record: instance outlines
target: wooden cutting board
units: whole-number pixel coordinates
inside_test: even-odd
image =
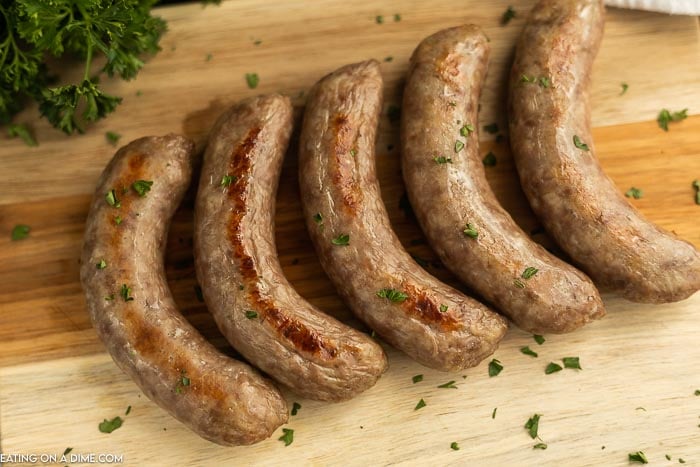
[[[52,129],[30,108],[16,119],[32,124],[41,145],[32,149],[15,140],[0,139],[0,453],[59,453],[72,446],[72,454],[109,453],[123,456],[123,465],[355,465],[424,464],[447,465],[628,465],[627,454],[642,450],[654,465],[700,464],[700,374],[700,294],[680,303],[656,306],[634,304],[606,293],[608,317],[570,335],[548,336],[541,346],[525,333],[513,327],[494,356],[505,366],[501,374],[489,379],[486,362],[468,371],[448,374],[427,370],[386,345],[391,367],[375,387],[351,401],[336,405],[307,401],[285,391],[288,401],[303,406],[286,427],[294,430],[294,442],[286,448],[276,432],[271,439],[251,447],[223,448],[198,438],[148,400],[112,362],[91,327],[78,281],[78,261],[88,204],[98,176],[115,150],[103,137],[107,130],[122,134],[121,144],[146,134],[184,133],[203,145],[209,127],[221,111],[240,98],[260,93],[281,92],[291,95],[299,112],[307,89],[323,75],[346,63],[372,58],[382,61],[386,107],[400,104],[401,84],[411,51],[422,38],[442,28],[465,22],[480,24],[491,38],[492,60],[482,100],[481,125],[496,122],[505,129],[505,77],[517,36],[532,2],[459,0],[374,2],[306,1],[267,2],[238,0],[204,8],[195,4],[158,9],[170,26],[161,50],[134,82],[105,82],[106,89],[125,98],[118,112],[80,136],[67,137]],[[601,163],[623,192],[633,186],[643,189],[643,198],[632,202],[649,218],[700,247],[700,213],[690,182],[700,178],[700,44],[697,19],[609,9],[604,42],[595,66],[592,94],[594,136]],[[322,271],[307,238],[298,198],[296,150],[292,147],[286,159],[278,196],[277,239],[281,263],[292,284],[311,302],[339,318],[355,324]],[[383,117],[377,146],[377,161],[383,195],[395,229],[408,250],[427,262],[426,270],[451,283],[455,283],[428,248],[414,220],[398,207],[404,189],[400,178],[398,125]],[[175,217],[168,243],[167,272],[175,298],[187,317],[220,348],[230,351],[194,291],[196,281],[192,261],[192,191]],[[523,198],[507,147],[482,131],[481,152],[494,151],[499,163],[486,171],[498,198],[527,232],[539,226]],[[689,109],[691,117],[663,132],[654,121],[660,109]],[[583,369],[544,375],[546,364],[568,356],[579,356]],[[537,451],[523,426],[531,415],[540,413],[539,435],[549,448]],[[98,432],[98,422],[117,416],[124,418],[124,425],[110,435]],[[11,243],[9,232],[15,224],[31,225],[30,238]],[[514,5],[518,17],[503,28],[498,23],[509,2]],[[243,75],[254,72],[261,76],[258,89],[248,90]],[[518,349],[528,344],[540,357],[524,356]],[[454,379],[457,390],[436,387]],[[423,382],[412,384],[412,375],[424,374]],[[628,82],[629,90],[621,96],[621,82]],[[552,246],[544,235],[534,235],[537,240]],[[413,410],[421,397],[428,406]]]

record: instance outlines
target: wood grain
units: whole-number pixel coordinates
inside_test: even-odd
[[[488,379],[486,363],[464,373],[444,374],[427,370],[387,347],[391,368],[377,386],[355,400],[334,405],[303,401],[300,415],[291,419],[296,441],[286,449],[275,437],[255,447],[224,449],[198,439],[154,405],[113,365],[91,327],[78,281],[79,258],[85,218],[97,177],[115,150],[104,139],[105,130],[123,134],[122,144],[141,135],[183,132],[202,144],[211,123],[226,106],[244,96],[280,90],[293,96],[299,116],[305,91],[322,75],[343,64],[368,58],[394,57],[383,68],[386,107],[398,103],[409,54],[422,37],[463,20],[482,24],[492,41],[492,62],[482,102],[481,124],[496,122],[505,129],[504,78],[515,40],[531,2],[402,1],[383,6],[368,2],[318,1],[312,9],[300,1],[267,4],[246,0],[204,8],[196,4],[160,9],[170,26],[162,51],[133,83],[108,82],[108,89],[126,97],[121,110],[82,136],[65,137],[36,119],[36,109],[29,109],[18,118],[32,124],[42,145],[30,149],[13,140],[0,144],[0,313],[0,452],[61,452],[70,445],[78,452],[125,453],[125,465],[217,464],[412,464],[416,463],[500,465],[627,465],[627,453],[643,449],[653,463],[665,461],[664,453],[700,465],[700,400],[692,391],[700,389],[698,331],[700,295],[671,306],[640,306],[606,294],[609,317],[571,335],[548,337],[547,344],[538,347],[527,334],[512,328],[495,356],[506,366],[501,376]],[[594,70],[593,107],[594,136],[599,159],[621,191],[638,186],[645,196],[632,202],[650,219],[700,247],[700,206],[695,205],[691,180],[700,178],[700,114],[673,125],[667,134],[654,121],[659,108],[700,110],[700,44],[696,19],[609,9],[605,39]],[[282,266],[291,283],[313,304],[358,327],[323,273],[307,237],[298,199],[295,136],[284,166],[277,204],[277,242]],[[192,258],[193,187],[176,215],[168,240],[166,268],[173,295],[184,313],[216,346],[232,354],[194,290],[196,283]],[[377,145],[381,191],[400,240],[437,277],[457,285],[425,243],[414,219],[399,207],[404,190],[400,175],[397,125],[383,117]],[[539,226],[522,195],[507,146],[485,133],[481,135],[481,153],[495,152],[499,163],[486,173],[500,201],[528,233]],[[545,364],[571,354],[580,356],[584,370],[543,375]],[[537,452],[522,426],[533,413],[543,413],[539,435],[550,447]],[[123,413],[128,405],[134,406],[123,427],[109,436],[98,432],[98,422]],[[19,222],[33,227],[29,239],[11,243],[8,232]],[[508,2],[522,15],[505,28],[497,24]],[[255,71],[262,77],[258,89],[247,90],[243,75]],[[526,344],[541,354],[536,360],[517,350]],[[448,380],[457,380],[458,390],[435,388]],[[413,386],[410,377],[421,372],[425,382]],[[619,97],[621,81],[629,83],[629,92]],[[544,234],[533,238],[554,248]],[[413,411],[421,397],[429,406]],[[452,440],[460,443],[460,451],[450,450]],[[386,23],[374,23],[380,13]]]

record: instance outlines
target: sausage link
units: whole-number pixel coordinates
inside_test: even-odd
[[[289,99],[278,94],[244,100],[220,117],[212,132],[204,159],[195,212],[195,251],[196,267],[205,300],[222,332],[236,349],[255,365],[303,397],[319,400],[346,400],[374,385],[388,365],[382,348],[368,336],[326,315],[303,299],[287,281],[278,260],[274,236],[275,199],[284,156],[292,128],[292,107]]]
[[[117,365],[132,378],[148,397],[203,438],[224,445],[252,444],[270,436],[275,429],[287,420],[287,404],[274,386],[249,366],[221,354],[195,330],[179,312],[166,282],[163,257],[170,221],[189,184],[192,170],[193,144],[181,136],[169,135],[164,137],[148,137],[135,140],[118,151],[101,176],[89,212],[81,261],[81,280],[93,325]]]
[[[376,172],[374,147],[382,100],[382,82],[378,62],[373,60],[341,68],[327,76],[315,85],[309,95],[300,140],[300,186],[307,227],[323,266],[339,293],[355,314],[387,341],[424,365],[446,371],[474,366],[494,351],[507,329],[506,321],[485,306],[442,283],[420,268],[403,248],[392,228],[381,195]]]
[[[488,63],[489,41],[478,26],[466,25],[440,31],[421,42],[412,55],[402,106],[402,171],[410,201],[419,222],[431,245],[445,265],[463,281],[525,330],[536,333],[571,331],[604,314],[604,307],[596,289],[587,276],[549,253],[525,234],[501,206],[489,186],[479,153],[477,112],[479,98]]]
[[[518,43],[510,77],[510,130],[512,150],[523,189],[534,211],[553,238],[598,284],[616,290],[631,301],[659,303],[683,300],[700,288],[700,254],[692,245],[648,221],[622,196],[611,179],[605,175],[595,155],[591,134],[588,92],[592,63],[598,51],[603,31],[604,9],[602,0],[543,0],[536,4],[529,16]]]

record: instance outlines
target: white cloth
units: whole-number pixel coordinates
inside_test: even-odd
[[[609,6],[616,7],[654,11],[672,14],[689,15],[700,15],[700,0],[605,0],[605,4]]]

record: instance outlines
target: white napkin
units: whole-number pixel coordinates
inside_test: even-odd
[[[616,7],[654,11],[659,12],[663,12],[671,14],[690,15],[700,15],[700,0],[605,0],[605,4],[609,6]]]

